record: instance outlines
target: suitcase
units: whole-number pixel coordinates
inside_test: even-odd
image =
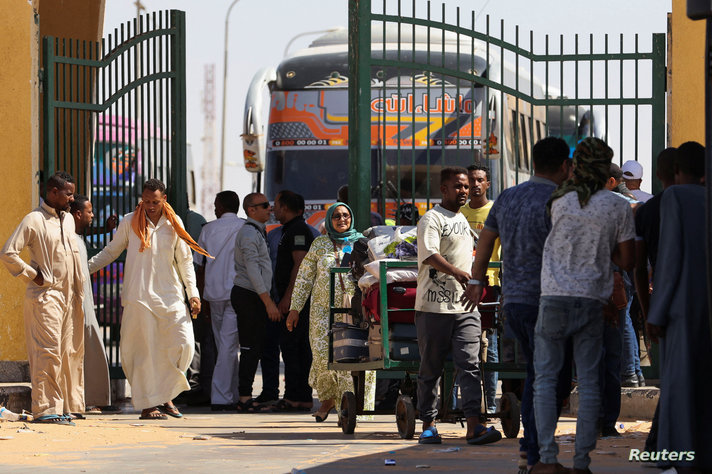
[[[369,348],[367,344],[368,338],[368,330],[344,323],[337,322],[332,326],[333,342],[333,362],[357,362],[368,359],[369,355]]]
[[[392,325],[389,334],[389,358],[393,360],[404,361],[411,361],[420,360],[420,356],[417,341],[415,327],[413,324],[396,323]],[[368,347],[369,357],[370,361],[383,360],[382,326],[379,324],[370,326],[368,333]]]
[[[408,323],[413,324],[414,320],[414,310],[417,285],[417,281],[404,281],[391,283],[387,285],[388,297],[388,309],[407,309],[411,311],[403,311],[388,313],[389,323]],[[381,319],[379,312],[380,285],[376,285],[376,288],[369,292],[363,299],[362,305],[373,322],[379,323]]]
[[[407,361],[420,361],[420,355],[417,341],[413,340],[408,341],[390,340],[390,353],[389,355],[392,360]]]
[[[481,331],[495,327],[495,315],[498,309],[499,291],[491,286],[486,286],[483,290],[482,297],[478,309],[481,319]]]
[[[417,333],[415,324],[399,323],[393,323],[389,325],[389,337],[391,340],[410,341],[417,340]]]

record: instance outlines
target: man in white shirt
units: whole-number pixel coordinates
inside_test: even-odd
[[[423,423],[423,432],[419,438],[419,444],[438,444],[442,442],[435,426],[438,384],[447,354],[451,349],[454,364],[457,368],[467,426],[466,440],[470,444],[486,444],[501,440],[501,434],[493,428],[487,428],[480,422],[482,393],[480,383],[479,360],[481,332],[480,315],[474,307],[471,312],[462,302],[465,285],[483,284],[470,278],[474,245],[474,234],[460,209],[467,201],[469,186],[467,171],[463,168],[443,168],[441,172],[441,184],[442,202],[428,211],[418,223],[418,269],[415,322],[419,349],[421,358],[419,370],[417,392],[420,417]],[[441,400],[446,400],[445,394],[441,394]]]
[[[557,462],[558,448],[554,438],[558,415],[555,395],[558,376],[564,361],[567,340],[572,338],[580,399],[576,431],[574,469],[587,472],[590,462],[589,452],[595,448],[600,404],[599,375],[604,329],[603,309],[613,290],[613,262],[626,272],[633,268],[635,235],[632,210],[627,202],[604,188],[609,176],[613,151],[600,139],[589,137],[579,143],[574,152],[574,176],[555,190],[549,201],[552,229],[546,240],[542,256],[541,297],[535,333],[534,365],[536,377],[534,385],[534,406],[541,460],[530,472],[570,472]]]
[[[236,314],[230,302],[230,296],[235,276],[234,257],[235,237],[245,221],[237,216],[240,204],[239,196],[233,191],[222,191],[215,196],[214,208],[217,219],[204,225],[197,243],[216,258],[209,259],[199,254],[194,254],[194,261],[197,266],[197,275],[198,287],[202,295],[204,312],[210,315],[217,351],[217,358],[212,378],[211,407],[212,411],[219,411],[236,409],[238,393],[238,358],[239,344]]]
[[[642,182],[643,172],[643,168],[641,164],[634,160],[627,160],[621,168],[623,173],[623,179],[628,189],[635,197],[639,201],[643,203],[653,197],[653,195],[641,190],[640,186]]]

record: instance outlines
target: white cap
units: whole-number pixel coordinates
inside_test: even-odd
[[[624,163],[622,167],[623,177],[625,179],[641,179],[643,175],[643,168],[641,164],[633,160],[629,160]]]

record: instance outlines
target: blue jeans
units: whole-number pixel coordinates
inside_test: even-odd
[[[600,414],[601,428],[608,428],[613,427],[620,413],[621,401],[621,370],[623,351],[623,328],[625,323],[626,313],[625,308],[618,311],[618,324],[615,328],[607,323],[604,325],[603,342],[603,354],[600,366],[600,374],[599,381],[601,389],[601,410]]]
[[[533,384],[535,379],[534,362],[534,351],[535,345],[534,341],[535,327],[538,315],[539,306],[515,303],[507,303],[503,308],[507,330],[517,338],[526,361],[526,376],[521,401],[521,416],[524,434],[520,441],[520,452],[527,452],[527,464],[533,467],[539,460],[539,450],[535,416],[533,408]],[[572,349],[569,341],[566,348],[567,353],[561,371],[559,372],[556,392],[557,414],[561,411],[564,399],[569,395],[571,389],[572,369],[571,363],[572,359]]]
[[[496,395],[498,379],[498,371],[485,371],[483,374],[484,387],[485,393],[485,405],[487,413],[496,413]],[[495,363],[499,362],[497,336],[497,330],[495,329],[491,331],[491,333],[486,335],[488,341],[487,354],[487,362]]]
[[[624,356],[622,368],[622,376],[629,377],[635,375],[642,375],[640,363],[638,342],[630,314],[632,299],[631,297],[625,310],[625,319],[623,327],[623,352]]]
[[[565,347],[567,339],[572,338],[574,359],[576,367],[580,403],[577,420],[574,465],[575,469],[587,469],[590,463],[589,453],[595,448],[598,433],[597,424],[600,406],[599,377],[599,367],[602,349],[604,324],[602,312],[603,303],[595,299],[575,297],[541,296],[539,314],[535,330],[535,345],[534,364],[536,375],[534,386],[534,407],[541,459],[543,463],[557,463],[558,448],[554,436],[558,418],[555,395],[558,376],[565,359]]]

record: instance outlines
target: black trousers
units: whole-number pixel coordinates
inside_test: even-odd
[[[268,319],[266,323],[264,343],[260,362],[262,373],[263,388],[260,396],[265,400],[279,400],[279,371],[280,349],[280,340],[281,328],[286,326],[284,320],[277,322],[272,321]]]
[[[294,402],[313,402],[312,389],[308,382],[312,360],[312,356],[309,338],[309,304],[306,304],[299,315],[299,321],[291,333],[287,330],[284,321],[281,322],[281,336],[280,345],[285,367],[285,387],[284,398]]]
[[[256,371],[261,357],[264,343],[267,319],[266,309],[258,294],[254,292],[234,285],[231,294],[231,303],[235,311],[237,319],[240,347],[240,354],[238,378],[238,386],[239,396],[252,396],[252,388]]]

